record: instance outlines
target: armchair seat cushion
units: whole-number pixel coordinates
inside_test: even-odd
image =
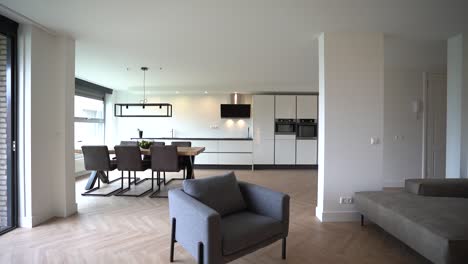
[[[271,238],[281,234],[283,231],[283,226],[281,222],[272,218],[255,214],[247,211],[242,211],[242,212],[226,216],[221,219],[222,247],[224,257],[233,254],[242,250],[253,246]]]

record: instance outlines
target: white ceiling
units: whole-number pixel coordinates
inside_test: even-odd
[[[276,90],[305,91],[316,90],[318,82],[317,34],[324,31],[370,31],[383,32],[389,35],[422,40],[441,40],[468,29],[467,0],[275,0],[234,0],[230,1],[210,0],[187,1],[170,0],[0,0],[0,4],[56,32],[71,35],[76,39],[76,76],[115,89],[139,89],[142,85],[142,74],[138,67],[148,65],[147,86],[160,91],[272,91]]]

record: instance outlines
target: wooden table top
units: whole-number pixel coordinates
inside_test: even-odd
[[[196,156],[205,151],[205,147],[177,147],[177,151],[179,156]],[[141,153],[144,155],[151,155],[150,150],[148,149],[141,149]],[[82,150],[80,149],[76,149],[75,152],[77,154],[82,154]],[[115,152],[113,149],[109,149],[109,154],[115,154]]]

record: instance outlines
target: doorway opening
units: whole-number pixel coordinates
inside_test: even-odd
[[[424,73],[424,88],[423,92],[424,108],[423,131],[423,154],[422,177],[425,178],[445,178],[446,166],[446,124],[447,102],[447,80],[446,75],[440,74]]]

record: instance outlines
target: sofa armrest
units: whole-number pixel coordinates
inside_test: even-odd
[[[170,217],[176,219],[176,240],[179,243],[196,258],[198,257],[198,243],[202,242],[204,246],[204,263],[219,263],[222,257],[221,228],[221,218],[219,214],[209,207],[188,195],[180,189],[173,189],[168,192]]]
[[[289,207],[290,199],[289,195],[271,190],[260,186],[244,182],[239,182],[240,189],[242,193],[248,209],[253,212],[261,215],[268,216],[289,225]]]

